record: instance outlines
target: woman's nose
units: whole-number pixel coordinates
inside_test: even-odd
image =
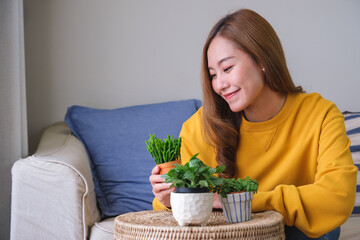
[[[215,79],[216,83],[216,88],[220,91],[229,87],[230,85],[226,77],[226,75],[225,77],[222,73],[221,75],[218,75],[216,81]]]

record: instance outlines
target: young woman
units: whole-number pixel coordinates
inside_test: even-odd
[[[347,220],[354,206],[357,169],[354,165],[349,148],[350,142],[346,134],[343,115],[334,104],[315,93],[306,94],[300,86],[295,86],[288,71],[281,43],[271,25],[258,14],[250,10],[243,9],[226,16],[213,27],[203,49],[202,77],[203,91],[203,107],[184,124],[180,134],[182,141],[181,155],[184,162],[189,160],[192,155],[199,152],[199,158],[209,166],[227,165],[223,177],[243,178],[248,176],[259,181],[259,190],[253,200],[253,212],[272,210],[278,211],[284,216],[287,239],[307,239],[327,236],[330,239],[338,239],[340,231],[339,226]],[[153,204],[154,209],[163,209],[170,206],[170,192],[174,190],[165,184],[158,173],[159,169],[155,167],[150,178],[155,198]],[[214,208],[222,208],[216,195],[214,199]]]

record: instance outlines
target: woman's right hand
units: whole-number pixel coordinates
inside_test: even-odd
[[[155,196],[161,203],[167,207],[171,207],[170,200],[170,193],[174,191],[175,189],[174,187],[170,188],[171,183],[164,183],[165,179],[161,178],[160,172],[160,168],[156,165],[152,170],[151,175],[149,178],[150,182],[152,186],[152,191]]]

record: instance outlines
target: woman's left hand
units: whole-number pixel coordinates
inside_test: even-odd
[[[222,206],[219,200],[219,195],[216,193],[214,193],[213,198],[213,209],[222,209]]]

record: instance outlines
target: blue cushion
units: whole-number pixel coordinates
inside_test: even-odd
[[[130,212],[148,210],[152,209],[152,201],[154,197],[149,179],[151,171],[155,164],[149,153],[147,151],[145,141],[149,138],[150,134],[156,134],[157,137],[164,138],[168,135],[178,137],[183,123],[197,111],[201,104],[199,100],[185,100],[179,101],[161,103],[128,107],[108,110],[76,106],[69,107],[65,117],[65,121],[75,135],[82,141],[88,152],[94,181],[98,204],[101,211],[102,217],[108,217]]]
[[[347,131],[347,135],[351,141],[350,151],[351,151],[353,159],[355,166],[357,166],[359,171],[358,172],[356,191],[356,198],[355,205],[353,210],[352,215],[360,215],[360,113],[358,112],[344,112],[346,131]]]

